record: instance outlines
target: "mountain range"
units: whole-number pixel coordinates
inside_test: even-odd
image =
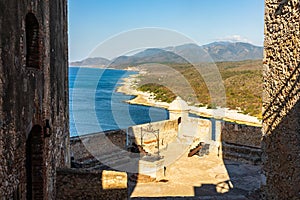
[[[238,42],[234,43],[230,42],[215,42],[206,45],[200,46],[193,44],[186,44],[172,47],[160,48],[149,48],[145,50],[130,56],[120,56],[111,60],[106,59],[101,57],[89,58],[83,60],[75,62],[71,62],[70,65],[75,66],[82,66],[86,65],[103,66],[109,65],[113,67],[133,65],[148,63],[193,63],[210,62],[233,61],[254,60],[258,60],[263,58],[263,47],[255,46],[251,44],[247,43]]]

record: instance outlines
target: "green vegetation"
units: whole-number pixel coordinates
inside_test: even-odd
[[[170,64],[164,64],[176,72],[177,72],[186,80],[187,80],[193,91],[194,95],[184,87],[178,84],[179,80],[172,78],[171,73],[175,73],[164,69],[157,65],[147,66],[148,74],[141,76],[141,80],[138,84],[139,86],[138,90],[151,92],[155,95],[155,99],[167,102],[170,102],[178,95],[191,103],[198,103],[205,105],[209,108],[213,109],[219,106],[224,106],[221,102],[212,102],[209,93],[207,86],[198,70],[192,64],[176,64],[172,63]],[[239,110],[243,113],[261,118],[262,98],[262,60],[256,61],[223,62],[215,63],[222,77],[223,85],[225,86],[226,94],[226,107]],[[198,64],[199,70],[204,69],[208,70],[212,63],[208,63],[204,64]],[[170,90],[164,85],[176,85],[172,88],[176,87],[176,92]],[[196,100],[190,100],[194,98]]]
[[[144,85],[143,85],[138,88],[141,91],[145,92],[149,92],[155,94],[155,95],[154,99],[165,102],[170,103],[176,98],[176,96],[171,90],[166,87],[165,86],[154,83],[149,83]]]
[[[207,105],[207,109],[216,109],[217,107],[216,103],[211,103]]]

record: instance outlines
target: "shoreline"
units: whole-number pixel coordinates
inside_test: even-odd
[[[203,117],[209,118],[213,118],[235,123],[248,125],[262,127],[262,122],[253,116],[247,115],[241,113],[237,110],[232,110],[228,108],[207,109],[206,107],[200,107],[190,106],[190,113]],[[136,89],[138,80],[137,76],[141,74],[148,74],[144,71],[138,71],[138,74],[131,75],[123,80],[122,84],[118,87],[116,91],[124,94],[129,95],[135,96],[133,99],[126,101],[126,103],[140,105],[156,107],[168,109],[169,103],[164,102],[156,101],[150,93],[146,92],[139,91]]]
[[[165,109],[169,109],[168,108],[170,104],[165,102],[158,101],[154,99],[153,95],[148,92],[137,91],[137,84],[139,81],[138,75],[145,75],[148,73],[144,70],[142,70],[135,67],[128,67],[124,69],[108,68],[104,66],[71,66],[74,67],[79,67],[95,69],[95,68],[102,69],[121,70],[130,71],[134,71],[138,74],[133,74],[127,77],[122,79],[119,87],[117,87],[116,92],[122,93],[126,95],[135,96],[135,97],[129,100],[125,101],[126,103],[131,104],[147,106],[156,107]],[[213,118],[235,123],[262,127],[262,122],[253,116],[247,115],[241,113],[237,110],[231,110],[227,108],[208,109],[205,107],[188,106],[191,108],[190,113],[203,117],[208,118]]]
[[[139,70],[135,67],[128,67],[124,69],[119,69],[112,67],[108,67],[105,65],[76,65],[78,66],[74,65],[69,65],[69,69],[71,67],[83,68],[98,69],[104,69],[117,70],[130,71],[134,71],[139,72]]]
[[[150,93],[146,92],[139,91],[135,88],[137,87],[136,82],[138,82],[139,81],[137,77],[139,75],[142,73],[142,74],[146,74],[146,72],[144,71],[137,71],[140,73],[131,75],[128,77],[123,79],[123,81],[120,86],[116,89],[116,92],[122,93],[128,95],[135,96],[133,99],[125,101],[126,103],[131,104],[142,105],[146,106],[157,107],[166,109],[169,107],[169,103],[164,102],[156,101]]]

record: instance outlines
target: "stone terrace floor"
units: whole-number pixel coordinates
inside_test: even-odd
[[[234,161],[224,161],[215,154],[211,154],[203,157],[193,156],[194,157],[183,156],[166,169],[166,175],[163,180],[154,182],[144,183],[138,183],[135,185],[129,182],[129,186],[133,190],[131,194],[131,199],[259,199],[260,177],[260,173],[261,167]]]

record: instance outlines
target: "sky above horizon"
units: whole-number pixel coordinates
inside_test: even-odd
[[[187,37],[195,41],[198,45],[202,45],[217,41],[234,41],[248,42],[255,45],[262,46],[264,36],[263,32],[264,22],[264,0],[87,0],[69,0],[69,60],[74,61],[81,60],[88,57],[98,45],[122,33],[129,31],[151,27],[159,28],[163,30],[171,30]],[[109,49],[112,57],[114,49],[118,48],[117,44],[110,43],[114,48]]]

